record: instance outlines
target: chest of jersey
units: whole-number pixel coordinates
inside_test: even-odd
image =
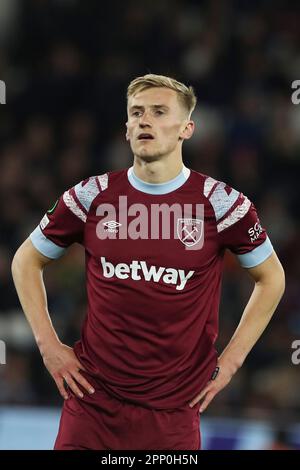
[[[214,218],[204,200],[199,200],[199,195],[192,196],[173,197],[168,195],[156,197],[148,195],[138,201],[135,194],[119,195],[106,193],[106,195],[94,203],[87,220],[85,232],[85,247],[93,262],[99,264],[104,277],[116,277],[121,280],[130,278],[134,280],[143,279],[156,282],[162,281],[167,284],[174,284],[177,290],[183,289],[189,278],[196,275],[212,263],[218,255],[218,248]]]

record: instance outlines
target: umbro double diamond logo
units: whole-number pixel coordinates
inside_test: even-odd
[[[113,220],[102,223],[104,226],[106,228],[108,232],[113,233],[117,233],[118,231],[118,226],[119,228],[122,224]]]

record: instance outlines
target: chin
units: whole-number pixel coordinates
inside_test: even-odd
[[[159,160],[161,159],[162,155],[159,153],[152,153],[148,151],[150,150],[145,149],[144,151],[138,150],[140,151],[135,152],[135,155],[142,160],[148,162]]]
[[[147,163],[148,163],[161,160],[161,156],[155,156],[145,155],[141,155],[139,156],[138,156],[141,160]]]

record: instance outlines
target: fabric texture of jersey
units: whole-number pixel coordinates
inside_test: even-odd
[[[214,346],[218,331],[218,316],[223,258],[226,247],[237,255],[242,266],[249,268],[262,263],[272,252],[272,245],[260,223],[254,206],[243,194],[214,179],[189,169],[178,188],[174,179],[170,192],[146,190],[134,183],[131,169],[89,178],[64,193],[54,210],[47,213],[30,237],[38,251],[51,258],[59,257],[67,247],[76,241],[84,246],[86,257],[86,284],[88,304],[81,339],[75,345],[75,352],[91,378],[116,398],[156,409],[172,409],[183,406],[198,394],[210,378],[216,366],[217,354]],[[188,249],[181,236],[164,238],[159,227],[159,238],[124,238],[125,215],[129,224],[134,222],[134,212],[124,214],[124,199],[128,208],[141,203],[148,211],[150,228],[151,222],[151,208],[153,204],[202,206],[202,221],[197,219],[197,214],[191,211],[188,219],[170,221],[189,233],[201,233],[201,249]],[[108,221],[105,210],[114,207],[115,217]],[[110,232],[110,238],[100,239],[104,229]],[[198,225],[181,225],[196,220]]]

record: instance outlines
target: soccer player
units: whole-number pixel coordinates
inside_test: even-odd
[[[229,383],[266,327],[284,291],[284,272],[265,230],[260,223],[254,206],[242,193],[215,179],[184,167],[182,159],[182,143],[192,136],[195,127],[190,115],[197,103],[193,89],[169,77],[149,74],[132,81],[128,87],[127,104],[128,117],[126,138],[130,143],[134,159],[132,168],[91,177],[68,189],[16,252],[12,266],[14,281],[23,309],[32,329],[45,364],[65,400],[55,449],[200,449],[199,418],[215,395]],[[51,323],[42,275],[44,266],[63,255],[68,246],[76,242],[84,245],[86,260],[86,283],[88,303],[81,339],[73,348],[61,343]],[[245,308],[238,326],[225,350],[218,356],[214,346],[218,331],[218,313],[224,251],[229,248],[254,280],[254,290]]]

